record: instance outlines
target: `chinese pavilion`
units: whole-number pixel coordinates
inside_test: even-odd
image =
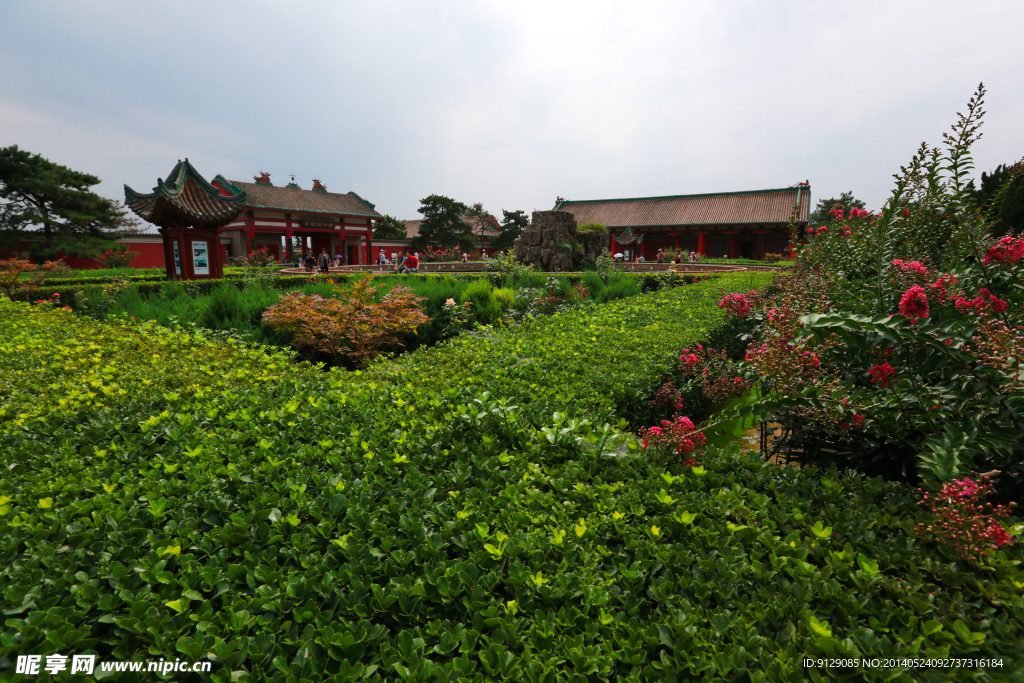
[[[574,213],[577,223],[601,223],[609,228],[609,246],[613,252],[622,251],[628,260],[642,254],[647,261],[655,259],[660,248],[669,253],[694,251],[705,257],[763,259],[766,253],[788,254],[790,250],[789,226],[794,222],[800,231],[807,226],[811,186],[806,182],[789,188],[723,193],[621,199],[568,201],[560,198],[554,208]]]
[[[382,217],[371,204],[352,192],[345,194],[331,193],[316,179],[312,190],[303,190],[294,181],[283,187],[274,187],[268,173],[260,173],[252,183],[228,180],[219,175],[208,183],[187,160],[177,162],[166,181],[160,180],[151,194],[141,195],[125,185],[126,205],[139,216],[157,226],[163,238],[165,263],[168,277],[186,279],[222,277],[223,266],[229,258],[248,255],[261,248],[276,260],[292,262],[299,252],[307,249],[317,254],[323,249],[343,263],[364,264],[371,262],[372,222]]]

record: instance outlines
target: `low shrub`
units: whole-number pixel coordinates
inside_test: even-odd
[[[499,306],[502,313],[506,312],[512,307],[515,297],[515,293],[513,289],[509,288],[497,288],[492,290],[492,296],[494,300]]]
[[[487,281],[476,281],[465,288],[458,299],[461,304],[471,304],[470,312],[474,321],[483,325],[489,325],[499,321],[502,313],[500,304],[493,298],[491,286]]]
[[[243,309],[240,292],[233,284],[222,282],[211,294],[206,307],[200,319],[200,324],[204,327],[211,329],[227,329],[236,328],[243,325],[248,329],[250,322]]]
[[[407,288],[396,286],[377,303],[374,296],[380,286],[373,286],[371,277],[355,281],[347,290],[338,289],[333,298],[291,292],[263,313],[263,320],[273,328],[290,335],[290,344],[311,359],[318,360],[323,356],[344,367],[360,367],[381,353],[400,348],[402,336],[413,332],[428,319],[417,306],[418,300]]]
[[[600,290],[595,298],[600,303],[604,303],[618,299],[636,296],[641,293],[641,287],[637,278],[615,273],[609,275],[607,284]]]
[[[128,268],[134,257],[139,255],[141,252],[130,251],[126,245],[119,244],[114,248],[106,250],[103,254],[95,259],[106,268],[111,269]]]

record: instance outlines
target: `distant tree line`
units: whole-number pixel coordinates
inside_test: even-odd
[[[418,233],[411,241],[412,249],[423,251],[429,246],[471,252],[475,250],[478,239],[485,236],[486,226],[497,223],[498,233],[487,235],[487,246],[500,250],[511,249],[513,242],[529,227],[529,219],[523,210],[502,210],[503,217],[500,223],[484,207],[480,202],[468,205],[443,195],[432,194],[420,201],[421,206],[417,211],[423,216]],[[386,215],[375,223],[374,239],[409,239],[405,222],[390,215]]]

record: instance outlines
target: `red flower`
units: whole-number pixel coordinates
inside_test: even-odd
[[[923,288],[918,285],[914,285],[907,290],[903,295],[900,302],[900,312],[914,323],[929,316],[929,308],[927,296]]]
[[[988,528],[981,534],[991,540],[997,548],[1002,546],[1011,544],[1014,542],[1012,537],[1005,531],[1001,525],[996,522],[992,522]]]
[[[982,260],[985,265],[995,262],[1005,265],[1012,265],[1016,263],[1024,257],[1024,238],[1015,238],[1008,236],[1000,239],[998,243],[989,249]]]
[[[881,387],[886,387],[896,375],[894,368],[888,363],[883,363],[872,367],[869,373],[872,377],[871,381]]]
[[[852,420],[853,426],[856,428],[863,428],[865,420],[864,416],[859,414],[855,414]]]
[[[745,317],[750,313],[752,308],[745,295],[741,294],[728,294],[719,303],[719,308],[724,308],[730,313],[741,317]]]

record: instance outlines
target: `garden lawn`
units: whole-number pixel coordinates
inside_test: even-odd
[[[726,451],[706,455],[700,468],[641,452],[634,438],[604,424],[642,399],[678,361],[678,349],[725,330],[718,287],[740,292],[762,282],[733,277],[569,312],[491,337],[465,338],[352,374],[291,363],[289,354],[210,341],[146,324],[99,323],[56,312],[0,301],[0,543],[0,678],[9,674],[16,655],[97,652],[101,660],[155,657],[214,660],[212,680],[684,680],[701,679],[804,680],[802,656],[936,655],[1011,656],[1024,635],[1019,547],[994,555],[991,568],[971,570],[911,534],[921,512],[909,488],[837,473],[782,470]],[[913,679],[948,680],[950,671],[917,670]]]

